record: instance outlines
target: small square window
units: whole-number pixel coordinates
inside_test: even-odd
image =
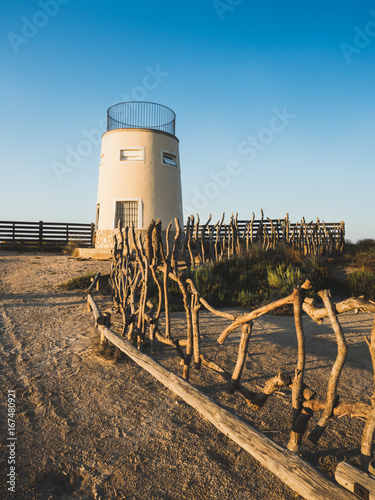
[[[120,161],[135,162],[143,162],[144,160],[144,148],[128,148],[130,149],[126,149],[120,150]]]
[[[163,152],[162,156],[162,160],[164,164],[175,167],[177,167],[177,160],[176,155],[167,152]]]

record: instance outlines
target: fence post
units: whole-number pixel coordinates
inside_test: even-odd
[[[39,221],[39,247],[42,247],[43,245],[43,221]]]
[[[95,246],[94,235],[95,237],[95,223],[91,223],[91,248],[94,248]]]
[[[15,243],[16,237],[15,233],[16,229],[16,224],[17,223],[13,222],[12,227],[13,230],[12,235],[13,243]]]
[[[66,224],[66,244],[70,243],[69,242],[69,224]]]

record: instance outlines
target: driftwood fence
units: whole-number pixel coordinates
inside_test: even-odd
[[[73,223],[59,223],[39,221],[40,222],[28,222],[0,221],[0,242],[15,243],[23,242],[24,243],[36,243],[41,247],[53,243],[63,243],[67,244],[71,241],[77,241],[83,246],[91,247],[93,243],[95,224]]]
[[[374,368],[374,391],[370,404],[359,401],[337,401],[338,381],[347,355],[348,349],[339,319],[340,314],[354,309],[375,313],[375,304],[360,298],[351,298],[333,305],[328,289],[319,293],[324,307],[316,307],[313,301],[304,296],[311,285],[307,280],[290,295],[252,311],[238,316],[214,309],[199,293],[193,281],[185,277],[183,271],[191,262],[182,259],[180,250],[182,231],[176,218],[174,235],[169,226],[163,239],[160,221],[151,223],[144,238],[135,234],[134,228],[119,229],[114,242],[112,268],[110,278],[116,307],[122,316],[122,328],[119,336],[111,330],[109,314],[102,315],[93,297],[93,291],[99,275],[95,279],[88,291],[88,305],[93,311],[103,342],[109,341],[120,349],[203,415],[219,429],[236,442],[298,493],[308,499],[342,499],[357,498],[349,492],[356,492],[360,498],[374,498],[375,478],[367,472],[374,472],[372,457],[372,445],[375,428],[375,321],[370,339],[366,339]],[[253,324],[258,318],[287,304],[293,304],[295,328],[298,347],[297,359],[294,373],[278,373],[269,379],[261,392],[252,390],[240,384]],[[273,442],[210,399],[188,383],[191,367],[198,370],[203,367],[215,371],[227,381],[227,390],[244,398],[253,410],[261,408],[274,393],[284,387],[291,387],[291,404],[293,411],[289,441],[286,449]],[[330,480],[298,456],[302,438],[307,431],[310,442],[316,444],[324,432],[329,421],[344,415],[366,419],[361,441],[361,457],[362,471],[342,462],[336,469],[336,479],[345,489]],[[302,317],[303,311],[318,323],[328,316],[336,337],[337,345],[337,358],[333,363],[324,398],[319,399],[314,390],[304,383],[305,361],[305,342]],[[217,342],[222,345],[234,329],[242,328],[236,365],[232,373],[202,353],[198,313],[203,306],[214,315],[228,319],[229,324],[218,337]],[[152,353],[157,342],[171,346],[182,361],[182,379],[167,370],[140,351],[147,336],[151,344]],[[179,341],[172,337],[168,290],[170,280],[174,281],[180,289],[186,317],[186,338]],[[309,421],[314,412],[322,412],[316,427],[308,430]],[[151,282],[157,287],[157,304],[150,301]],[[165,317],[164,326],[159,322],[163,307]],[[135,256],[130,253],[133,247]]]
[[[307,255],[311,254],[316,255],[342,253],[345,241],[345,223],[327,223],[318,219],[314,222],[306,222],[304,218],[299,222],[294,223],[289,220],[289,214],[283,219],[273,219],[265,218],[261,209],[261,218],[256,221],[254,212],[251,220],[238,220],[238,215],[232,215],[228,224],[224,223],[225,213],[217,224],[211,224],[211,215],[206,223],[202,225],[198,214],[188,217],[181,240],[183,250],[187,254],[188,252],[197,254],[200,263],[217,261],[224,256],[230,256],[247,250],[254,244],[260,244],[266,251],[270,248],[275,249],[277,245],[282,243],[300,251]]]

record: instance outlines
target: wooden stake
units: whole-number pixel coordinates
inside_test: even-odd
[[[304,335],[302,321],[302,296],[301,289],[298,288],[293,291],[293,302],[295,326],[298,346],[298,358],[292,388],[292,410],[293,414],[292,421],[292,429],[288,445],[288,449],[296,453],[299,451],[300,444],[307,425],[308,419],[313,413],[312,411],[310,416],[306,410],[306,418],[303,418],[304,426],[299,418],[302,408],[303,381],[305,364],[305,352]]]
[[[248,348],[249,341],[251,336],[253,324],[251,320],[249,323],[242,326],[242,331],[237,360],[232,376],[227,388],[228,393],[232,394],[235,391],[239,384],[245,362]]]
[[[337,387],[339,378],[347,355],[348,349],[344,335],[341,326],[333,309],[328,290],[323,290],[318,293],[322,299],[329,316],[333,330],[334,330],[338,347],[337,357],[333,366],[332,367],[330,378],[328,383],[326,401],[326,406],[317,425],[314,430],[310,433],[309,438],[312,443],[316,444],[323,433],[332,414],[337,395]]]

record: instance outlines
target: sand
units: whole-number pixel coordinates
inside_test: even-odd
[[[90,270],[109,273],[109,262],[80,261],[64,255],[6,252],[0,254],[0,372],[1,394],[0,407],[1,437],[0,498],[6,498],[9,450],[6,446],[8,434],[6,422],[8,390],[16,393],[16,494],[8,497],[18,499],[224,499],[294,499],[300,497],[236,445],[129,359],[107,359],[98,353],[98,336],[91,313],[87,312],[84,292],[63,290],[57,285]],[[274,376],[280,370],[294,372],[296,356],[296,342],[292,316],[266,315],[255,322],[242,382],[248,389],[259,390],[267,378]],[[291,415],[290,390],[274,395],[259,412],[252,411],[240,395],[225,393],[225,380],[206,368],[191,372],[191,382],[208,395],[236,413],[267,436],[283,446],[288,442]],[[340,317],[349,347],[349,355],[341,379],[339,392],[343,399],[369,401],[373,390],[372,366],[364,336],[371,331],[373,315],[349,313]],[[332,421],[318,444],[314,447],[305,436],[301,456],[316,466],[345,459],[358,464],[363,420],[345,417]],[[334,334],[327,320],[320,327],[303,315],[307,351],[306,382],[323,396],[336,351]],[[234,331],[222,347],[215,340],[229,322],[201,311],[202,351],[230,371],[234,367],[240,333]],[[155,359],[176,373],[181,374],[181,367],[174,350],[159,344]],[[174,312],[172,326],[176,339],[184,336],[184,314]],[[107,296],[98,294],[98,301],[102,310],[110,306]],[[113,328],[119,327],[120,318],[113,317]],[[320,415],[315,415],[310,425],[310,430]]]

